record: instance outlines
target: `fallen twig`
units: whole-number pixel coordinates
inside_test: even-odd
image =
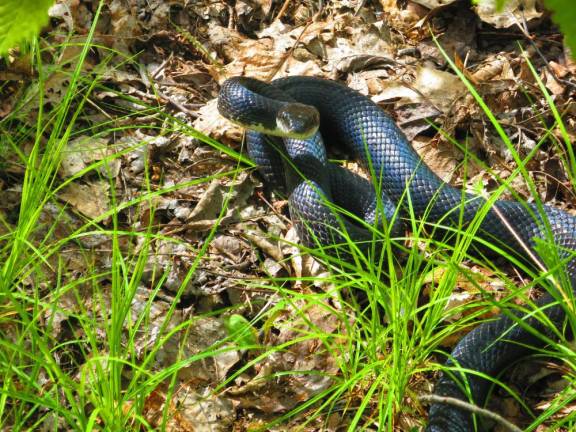
[[[452,397],[433,395],[422,395],[418,397],[421,402],[437,404],[445,404],[452,405],[458,408],[466,410],[478,415],[492,419],[513,432],[522,432],[522,430],[499,415],[493,412],[456,398]]]

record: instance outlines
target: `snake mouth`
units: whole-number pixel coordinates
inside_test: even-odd
[[[317,109],[312,106],[299,103],[287,103],[277,112],[276,119],[276,126],[283,136],[299,139],[308,139],[318,131],[320,120],[320,115]]]

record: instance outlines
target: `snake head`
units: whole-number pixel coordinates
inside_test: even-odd
[[[279,131],[281,131],[283,136],[299,139],[307,139],[316,133],[319,127],[320,117],[318,110],[312,106],[293,102],[295,103],[285,103],[277,113],[276,118],[276,124]]]

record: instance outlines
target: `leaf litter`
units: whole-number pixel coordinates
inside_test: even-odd
[[[570,140],[574,138],[574,64],[562,44],[563,39],[534,0],[515,0],[500,14],[490,4],[471,9],[463,2],[428,0],[363,2],[340,0],[325,3],[321,10],[312,2],[127,1],[113,0],[105,4],[94,42],[115,51],[112,57],[96,46],[90,53],[81,73],[101,79],[82,115],[82,125],[97,131],[104,122],[119,130],[94,137],[84,130],[67,144],[59,172],[61,182],[77,175],[43,211],[45,223],[56,226],[50,235],[62,239],[85,219],[96,219],[109,212],[113,204],[137,202],[120,210],[123,229],[141,231],[151,224],[161,237],[154,240],[131,311],[135,319],[143,313],[150,315],[135,344],[141,356],[168,331],[181,326],[157,354],[153,368],[161,370],[216,346],[227,346],[226,352],[187,364],[179,370],[174,393],[162,382],[146,397],[144,417],[154,427],[160,427],[165,408],[169,414],[168,430],[243,430],[260,426],[329,388],[340,369],[334,356],[344,335],[345,322],[330,311],[333,299],[311,307],[301,303],[285,306],[266,275],[285,280],[285,288],[302,291],[330,289],[330,283],[307,284],[297,278],[327,275],[323,267],[291,245],[298,240],[286,214],[285,201],[270,206],[271,194],[249,169],[233,177],[224,174],[235,170],[237,162],[220,148],[204,145],[190,128],[242,152],[242,130],[219,117],[214,106],[219,84],[229,76],[244,75],[267,80],[281,76],[301,74],[338,79],[369,96],[392,115],[433,170],[452,184],[491,191],[512,174],[516,164],[486,118],[451,70],[431,37],[432,33],[479,92],[523,156],[529,153],[553,122],[547,103],[539,94],[526,61],[531,60],[565,119]],[[73,43],[56,49],[66,33],[76,42],[83,41],[94,16],[92,1],[61,0],[50,10],[52,21],[45,33],[52,71],[45,83],[45,110],[60,104],[69,82],[69,70],[81,48]],[[28,101],[38,92],[27,52],[15,52],[0,64],[0,77],[7,82],[0,89],[0,119],[9,116],[23,129],[34,125],[40,112]],[[557,145],[540,145],[527,169],[544,201],[573,212],[576,201],[570,187],[570,175],[556,154]],[[288,344],[286,348],[258,360],[227,341],[226,313],[214,313],[228,307],[250,319],[258,318],[272,306],[278,307],[274,320],[256,321],[260,344],[267,348]],[[70,279],[109,267],[110,239],[96,232],[81,239],[86,259],[79,259],[77,246],[66,246],[61,253]],[[5,230],[16,222],[23,178],[22,164],[12,152],[1,150],[0,215]],[[70,295],[52,299],[60,310],[45,320],[53,326],[62,344],[81,338],[66,328],[74,328],[73,315],[87,309],[105,315],[111,298],[96,299],[86,283],[81,288],[87,303],[81,307]],[[450,304],[472,301],[481,295],[463,279]],[[476,282],[486,293],[501,295],[497,276],[483,273]],[[289,344],[293,340],[318,328],[333,339],[331,352],[315,337]],[[323,422],[330,431],[346,426],[351,419],[334,413]],[[422,423],[408,412],[399,414],[397,431]],[[174,188],[151,199],[140,199],[147,177],[153,189]],[[516,423],[526,419],[516,402],[503,396],[506,404]],[[147,243],[125,239],[120,245],[127,253],[138,253]],[[72,364],[82,361],[74,347],[54,353]],[[24,132],[10,138],[28,154],[31,145]],[[513,189],[526,199],[530,191],[521,177],[514,179]],[[554,378],[542,388],[565,388],[557,374],[549,373]],[[164,320],[171,303],[179,301],[166,326]],[[545,365],[538,365],[532,373],[546,378]],[[159,275],[165,275],[159,294],[153,294]],[[46,280],[46,296],[57,280],[54,276]],[[551,139],[562,143],[561,133],[553,128]],[[305,417],[290,420],[294,429],[306,421]],[[81,365],[73,370],[89,374],[89,366]],[[467,152],[478,155],[480,162],[467,159]],[[102,227],[111,228],[111,218],[103,218]],[[36,242],[49,231],[38,229]],[[174,120],[159,114],[158,110],[172,114]],[[198,250],[209,240],[204,256]],[[218,385],[233,376],[224,389]],[[315,430],[313,421],[304,430]],[[545,411],[546,401],[536,407]]]

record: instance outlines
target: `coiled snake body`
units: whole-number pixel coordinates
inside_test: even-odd
[[[374,211],[381,198],[386,215],[394,214],[394,204],[399,203],[401,208],[410,205],[410,213],[430,223],[450,227],[468,226],[486,203],[483,199],[446,184],[428,168],[390,117],[368,98],[337,82],[311,77],[289,77],[274,81],[270,84],[247,78],[233,78],[226,81],[221,88],[218,105],[221,114],[253,131],[248,133],[249,154],[259,166],[265,179],[277,187],[285,189],[290,196],[291,215],[307,243],[319,242],[327,246],[342,239],[341,230],[346,229],[352,237],[360,243],[373,237],[369,232],[348,220],[343,223],[325,203],[325,198],[331,199],[368,221],[378,221]],[[494,243],[529,263],[534,257],[545,265],[550,263],[544,257],[552,251],[564,265],[564,280],[576,290],[576,218],[558,209],[498,199],[482,220],[476,235],[485,241]],[[458,343],[451,354],[450,364],[458,364],[461,368],[496,377],[504,367],[543,343],[538,334],[549,332],[550,325],[544,326],[538,319],[508,313],[478,326]],[[475,430],[470,413],[446,404],[433,404],[430,409],[428,431],[465,432]],[[475,372],[458,377],[443,375],[436,386],[435,394],[469,400],[461,388],[465,376],[473,403],[484,404],[490,383],[479,377]],[[377,197],[371,183],[328,163],[322,140],[345,148],[368,168],[386,196]],[[560,328],[565,317],[565,311],[558,293],[554,296],[547,294],[538,301],[551,323]],[[284,136],[291,130],[296,138],[284,138],[285,146],[279,153],[270,143],[280,139],[261,134]],[[390,231],[393,235],[402,229],[397,219]],[[291,111],[307,113],[289,120]],[[286,152],[292,162],[287,163],[281,152]],[[303,111],[298,110],[300,103],[309,106]],[[555,246],[547,249],[537,244],[546,244]],[[319,119],[320,133],[314,133]],[[297,181],[303,177],[309,178],[308,182]]]

